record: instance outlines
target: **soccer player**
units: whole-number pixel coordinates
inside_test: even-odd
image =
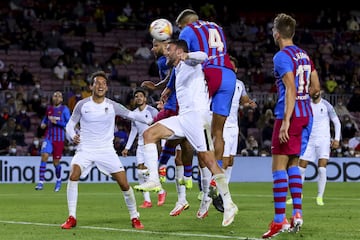
[[[91,75],[92,96],[86,98],[79,101],[76,105],[66,128],[67,133],[71,139],[77,146],[76,152],[71,162],[71,170],[67,188],[67,199],[69,215],[68,219],[60,226],[64,229],[71,229],[77,225],[76,212],[78,196],[78,186],[80,177],[86,177],[89,173],[94,165],[103,173],[112,177],[117,183],[122,191],[130,216],[133,228],[140,229],[145,228],[140,221],[134,193],[128,182],[125,170],[114,148],[113,142],[115,125],[115,116],[120,116],[133,121],[140,121],[151,125],[153,120],[151,116],[147,116],[128,110],[123,106],[105,97],[108,90],[106,73],[102,71],[98,71]],[[75,131],[79,122],[80,126],[80,131]]]
[[[39,171],[39,181],[35,187],[35,190],[43,190],[43,186],[45,179],[45,175],[47,162],[50,155],[52,153],[53,160],[53,164],[55,168],[56,182],[54,190],[56,192],[60,191],[62,182],[61,177],[61,167],[60,162],[63,152],[66,137],[65,132],[65,127],[68,122],[70,118],[70,112],[69,108],[65,105],[63,105],[63,94],[59,91],[55,91],[52,96],[51,103],[52,104],[47,107],[45,116],[42,120],[40,125],[41,129],[46,129],[45,133],[45,137],[41,147],[41,159]]]
[[[128,155],[128,151],[131,147],[136,137],[138,137],[138,142],[136,151],[137,167],[137,173],[140,184],[145,183],[147,179],[149,174],[146,166],[145,165],[145,158],[143,149],[144,147],[143,132],[150,126],[146,124],[138,121],[131,121],[131,128],[128,140],[124,149],[122,152],[122,156],[126,157]],[[147,104],[146,93],[144,89],[139,88],[134,91],[134,97],[135,103],[137,107],[134,111],[135,111],[145,116],[148,115],[152,116],[154,119],[158,113],[157,109]],[[152,203],[149,192],[143,192],[144,202],[140,206],[140,208],[152,208]],[[159,199],[157,205],[160,206],[164,204],[165,199]]]
[[[224,127],[223,135],[225,144],[222,162],[222,167],[224,170],[226,178],[228,184],[230,181],[232,168],[237,151],[239,134],[239,124],[238,120],[239,110],[240,104],[247,107],[256,108],[257,104],[249,98],[244,84],[241,80],[237,79],[236,84],[235,91],[232,99],[232,103],[230,113],[226,120]],[[210,194],[213,200],[213,204],[216,209],[221,212],[224,211],[221,197],[214,188],[209,188],[211,189]],[[237,72],[238,60],[234,57],[230,56],[230,61],[234,68],[235,73]]]
[[[157,155],[156,142],[161,139],[187,139],[198,153],[199,163],[205,164],[214,176],[219,191],[223,199],[225,208],[223,216],[222,226],[227,226],[232,223],[238,210],[237,206],[233,203],[226,179],[224,173],[217,163],[215,158],[210,129],[209,95],[200,63],[207,58],[207,54],[203,52],[198,52],[188,53],[187,43],[183,40],[174,40],[169,42],[166,54],[167,60],[167,64],[175,67],[176,78],[175,85],[177,99],[179,107],[178,115],[160,120],[151,126],[144,132],[145,154],[149,162],[150,175],[149,177],[152,181],[152,185],[144,186],[136,185],[134,189],[142,191],[147,190],[155,192],[160,185],[156,169]],[[205,218],[208,214],[208,209],[211,202],[211,197],[210,200],[201,202],[197,215],[199,219]]]
[[[300,158],[299,166],[303,184],[305,179],[305,173],[308,162],[314,162],[318,159],[318,191],[316,199],[317,205],[322,206],[324,205],[323,198],[327,180],[326,168],[330,155],[330,148],[336,149],[339,148],[339,143],[341,135],[341,123],[338,116],[333,107],[329,102],[321,97],[321,93],[320,92],[313,95],[311,104],[313,115],[313,124],[308,144],[304,153]],[[331,137],[330,122],[332,122],[334,127],[334,137],[332,140]],[[293,199],[289,199],[286,204],[291,204]]]
[[[173,210],[170,212],[170,216],[178,216],[183,210],[187,210],[190,206],[186,198],[186,189],[192,189],[192,169],[193,149],[187,140],[179,142],[178,140],[166,140],[159,158],[159,172],[160,182],[163,183],[166,181],[166,168],[170,157],[175,155],[175,181],[178,197],[178,199]],[[161,101],[165,101],[163,108],[155,118],[154,121],[155,122],[168,117],[174,116],[178,114],[178,108],[175,87],[175,73],[172,67],[166,64],[166,58],[164,55],[168,41],[160,41],[153,38],[153,44],[152,51],[156,57],[159,70],[160,82],[156,84],[150,81],[143,81],[142,86],[152,90],[164,88]],[[162,201],[165,202],[166,192],[162,189],[158,194],[158,201]]]
[[[273,56],[274,70],[278,94],[278,99],[274,110],[275,120],[272,141],[272,171],[273,181],[274,217],[269,227],[269,230],[262,235],[263,238],[270,238],[277,235],[281,232],[290,230],[297,233],[303,224],[302,211],[302,187],[301,174],[298,166],[299,160],[299,156],[304,153],[310,135],[312,124],[312,112],[309,97],[320,90],[320,86],[317,72],[308,54],[293,43],[296,25],[296,20],[287,14],[280,13],[274,19],[272,31],[275,44],[281,49]],[[291,220],[289,225],[286,215],[286,199],[288,188],[294,202]]]
[[[241,80],[237,79],[236,84],[235,91],[232,99],[232,103],[229,116],[227,118],[224,126],[224,130],[223,135],[225,144],[224,147],[223,160],[222,167],[225,171],[226,178],[228,183],[230,182],[231,174],[234,158],[237,152],[239,129],[238,121],[239,111],[240,104],[246,107],[256,108],[257,104],[253,100],[249,98],[244,84]],[[235,74],[238,69],[238,62],[236,58],[230,56],[230,61],[234,68]]]
[[[202,63],[204,72],[208,87],[211,100],[212,121],[211,126],[211,133],[214,140],[215,154],[218,164],[222,164],[223,153],[224,149],[223,130],[226,119],[230,112],[232,97],[235,91],[236,77],[228,55],[225,34],[222,27],[213,22],[199,20],[199,17],[195,11],[191,9],[185,9],[177,16],[176,23],[181,30],[178,38],[187,41],[190,52],[199,51],[203,51],[208,55],[208,59]],[[206,184],[202,186],[203,191],[210,187],[210,180],[202,181]],[[206,175],[206,173],[200,175],[203,179]]]

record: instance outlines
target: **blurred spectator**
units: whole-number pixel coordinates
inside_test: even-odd
[[[257,122],[259,119],[259,115],[260,117],[259,110],[256,108],[254,109],[247,107],[245,108],[244,109],[244,113],[245,113],[240,122],[240,130],[246,138],[247,136],[247,130],[250,128],[257,128]]]
[[[82,92],[80,87],[75,87],[74,94],[70,97],[69,98],[67,104],[67,105],[69,108],[72,113],[74,108],[76,104],[76,103],[82,99],[82,95],[81,92]]]
[[[263,71],[262,71],[260,67],[256,67],[255,70],[252,75],[253,75],[253,83],[258,86],[260,90],[261,90],[265,82],[265,75]]]
[[[262,134],[261,132],[262,140],[262,146],[267,152],[271,152],[271,146],[272,136],[274,124],[274,118],[271,118],[267,120],[264,127],[262,129]]]
[[[259,148],[257,140],[253,137],[255,136],[249,135],[245,142],[246,146],[246,148],[242,150],[241,151],[241,155],[244,156],[258,156],[258,152]]]
[[[34,138],[32,144],[29,146],[28,151],[28,155],[31,156],[40,156],[41,154],[41,146],[39,138],[35,137]]]
[[[19,81],[19,74],[15,71],[14,67],[15,68],[14,64],[9,64],[7,74],[8,80],[14,84],[17,84]]]
[[[265,59],[264,52],[259,48],[259,44],[258,43],[254,43],[251,50],[249,48],[248,59],[250,62],[250,66],[252,67],[261,68],[263,67],[264,59]]]
[[[43,52],[42,50],[42,54],[40,58],[40,66],[43,68],[51,68],[51,69],[55,66],[56,62],[56,60],[50,55],[49,54],[47,50],[44,50]]]
[[[16,114],[20,113],[20,111],[27,110],[27,102],[25,98],[24,97],[22,92],[18,92],[16,93],[15,104]]]
[[[100,71],[103,71],[104,70],[102,65],[100,61],[98,59],[94,59],[94,60],[93,64],[87,65],[85,67],[85,71],[87,75],[89,75],[93,73],[94,72],[102,70]]]
[[[28,86],[33,85],[34,85],[34,78],[33,74],[29,71],[28,64],[27,66],[26,64],[22,66],[22,72],[20,74],[19,80],[19,84]]]
[[[10,116],[12,117],[16,115],[16,108],[15,101],[15,97],[14,97],[12,92],[7,92],[5,95],[5,101],[2,105],[2,106],[7,108]]]
[[[340,119],[343,119],[344,116],[347,115],[351,117],[351,114],[344,103],[344,99],[342,97],[338,97],[336,102],[334,108],[336,112]]]
[[[352,14],[349,19],[346,22],[347,30],[352,31],[359,31],[360,27],[359,29],[359,24],[356,18],[356,16],[352,16]]]
[[[13,84],[8,77],[8,76],[7,72],[3,72],[2,74],[1,72],[0,81],[0,90],[7,90],[12,89],[14,88]]]
[[[302,44],[315,44],[316,42],[312,34],[309,29],[310,28],[304,28],[304,31],[300,34],[300,38],[299,42]]]
[[[9,154],[10,140],[7,132],[1,132],[0,135],[0,155],[5,156],[3,155],[7,155]]]
[[[80,37],[84,37],[86,34],[86,29],[85,25],[80,22],[79,19],[76,19],[74,25],[72,27],[72,32],[74,36]],[[80,2],[79,0],[78,2]]]
[[[83,1],[79,0],[77,1],[76,2],[74,9],[73,7],[72,13],[76,20],[80,19],[81,18],[85,15],[85,9]]]
[[[87,85],[87,83],[85,79],[84,74],[78,73],[77,75],[76,73],[73,79],[71,79],[70,85],[72,89],[80,88],[81,89],[85,88]]]
[[[59,34],[62,35],[67,35],[72,32],[72,26],[69,20],[65,18],[64,19],[60,19],[60,23]]]
[[[104,70],[108,76],[109,79],[112,80],[119,80],[118,72],[116,68],[112,63],[113,62],[109,62],[106,64],[106,68]]]
[[[57,63],[53,69],[54,77],[55,75],[56,79],[61,80],[66,80],[67,78],[68,73],[68,69],[64,64],[63,60],[61,59],[59,59]]]
[[[103,5],[99,2],[98,1],[95,7],[94,15],[93,15],[95,23],[96,23],[96,26],[97,32],[103,33],[102,34],[104,37],[106,32],[105,13],[105,10]]]
[[[355,157],[359,157],[360,155],[360,131],[356,131],[354,137],[350,138],[348,143],[349,145],[349,151],[351,156]]]
[[[45,96],[45,94],[43,90],[41,88],[41,84],[40,80],[35,80],[35,85],[33,89],[32,87],[29,91],[28,96],[33,97],[35,95],[37,95],[40,99],[40,97]]]
[[[325,81],[324,85],[326,92],[332,94],[333,92],[334,94],[336,90],[338,85],[335,79],[335,76],[332,74],[328,75],[330,76],[325,77]]]
[[[355,133],[357,130],[354,123],[350,118],[350,117],[351,116],[345,115],[342,121],[341,127],[342,127],[341,135],[343,139],[349,139],[353,137],[354,137]]]
[[[28,101],[28,105],[29,111],[34,112],[36,112],[38,117],[43,116],[40,114],[41,100],[41,96],[39,94],[35,93],[34,93]]]
[[[27,144],[25,142],[25,137],[24,130],[21,124],[15,123],[15,128],[11,137],[14,140],[16,140],[16,145],[22,146],[26,146]]]
[[[10,117],[8,108],[5,106],[3,106],[2,109],[0,116],[0,130],[4,124],[8,121],[9,117]]]
[[[95,44],[87,37],[86,36],[84,40],[81,44],[81,47],[80,45],[82,59],[84,64],[88,65],[92,65],[94,63],[93,60],[93,55],[95,52]]]
[[[70,68],[75,66],[75,65],[82,69],[85,62],[84,61],[82,57],[80,52],[78,50],[74,50],[72,53],[70,60],[69,65]]]
[[[353,93],[349,100],[347,105],[347,109],[351,112],[360,112],[360,88],[359,86],[355,88],[354,87]]]
[[[68,142],[66,144],[65,142],[64,151],[63,155],[66,156],[73,156],[75,153],[76,149],[76,145],[72,144],[74,143]]]
[[[329,39],[328,37],[324,37],[323,41],[319,44],[319,50],[322,55],[326,55],[329,56],[333,53],[334,49],[334,47],[332,43]]]
[[[8,54],[8,51],[10,47],[11,41],[6,37],[4,33],[0,31],[0,49],[5,50],[5,53]]]
[[[31,126],[31,121],[30,117],[27,113],[26,108],[26,106],[23,106],[20,112],[15,116],[16,122],[17,124],[21,125],[24,130],[29,131]]]
[[[0,130],[0,134],[3,135],[5,132],[9,138],[10,139],[11,139],[14,133],[16,125],[16,119],[12,117],[10,117],[6,123],[2,126]]]
[[[116,66],[117,65],[119,65],[123,63],[124,61],[124,49],[122,47],[118,47],[115,52],[113,52],[108,60],[108,61],[112,62],[112,64]]]
[[[87,82],[87,86],[81,91],[81,94],[82,98],[90,97],[92,95],[91,82]]]
[[[147,60],[153,57],[153,55],[150,49],[147,45],[145,41],[142,41],[141,44],[141,46],[137,48],[137,49],[134,54],[135,59],[136,58],[143,59]]]
[[[16,156],[20,155],[18,151],[18,147],[17,143],[15,139],[11,139],[13,140],[10,140],[10,143],[8,155],[11,156]]]
[[[79,75],[79,74],[83,76],[84,77],[85,75],[84,70],[82,66],[82,64],[74,63],[71,68],[68,68],[68,70],[67,79],[72,80],[77,76],[75,75]]]
[[[23,50],[32,51],[39,50],[39,48],[41,44],[41,40],[37,34],[36,30],[35,29],[31,29],[29,30],[25,30],[24,32],[25,36],[22,37],[24,38],[23,40],[21,48]]]
[[[44,36],[44,41],[47,51],[48,49],[49,54],[53,54],[60,55],[64,54],[63,50],[64,48],[64,42],[59,32],[56,28],[52,28],[51,31]]]
[[[28,22],[28,23],[30,26],[32,21],[36,21],[37,20],[37,16],[33,6],[30,2],[30,4],[26,4],[26,5],[23,9],[23,17],[24,21]]]

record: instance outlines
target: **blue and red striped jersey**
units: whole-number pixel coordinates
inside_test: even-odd
[[[198,51],[202,51],[208,54],[208,58],[203,65],[213,65],[225,67],[233,69],[229,57],[227,53],[227,49],[226,38],[223,30],[220,26],[213,22],[199,20],[185,26],[180,33],[179,38],[186,41],[190,52]]]
[[[294,112],[296,117],[309,116],[311,113],[310,98],[309,94],[310,78],[311,73],[314,69],[313,63],[307,53],[302,49],[294,45],[284,48],[276,53],[273,58],[274,68],[274,73],[277,89],[278,94],[278,98],[277,103],[275,107],[274,113],[277,119],[282,119],[284,114],[285,108],[285,94],[286,90],[282,78],[287,72],[292,72],[294,75],[295,84],[296,88],[296,100]]]
[[[65,127],[68,122],[70,118],[70,112],[69,108],[65,105],[61,105],[56,107],[51,105],[47,107],[46,114],[42,120],[41,124],[42,123],[47,125],[47,128],[45,134],[45,138],[50,140],[51,141],[65,141],[66,137],[65,132]],[[53,124],[50,119],[56,119],[56,124]]]

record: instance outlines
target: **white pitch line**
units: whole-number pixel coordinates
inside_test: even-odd
[[[186,233],[176,232],[178,233],[170,232],[160,232],[143,230],[127,229],[109,228],[105,227],[83,226],[77,226],[76,228],[88,229],[97,230],[106,230],[110,231],[127,232],[141,233],[148,234],[150,233],[153,234],[175,236],[196,237],[204,237],[222,239],[227,239],[248,240],[260,240],[262,239],[245,237],[233,236],[216,235],[202,234],[196,234]],[[46,226],[56,227],[60,227],[60,225],[56,224],[37,223],[33,222],[12,221],[8,221],[0,220],[0,223],[14,224],[23,225]]]

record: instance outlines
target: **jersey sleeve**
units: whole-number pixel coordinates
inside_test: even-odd
[[[132,121],[138,121],[146,124],[150,124],[153,122],[153,118],[149,116],[143,116],[140,114],[136,112],[131,111],[121,104],[119,103],[113,102],[115,101],[110,100],[114,107],[115,113],[117,115]]]
[[[67,136],[72,140],[76,134],[76,130],[75,129],[77,125],[77,124],[80,120],[81,116],[81,109],[83,105],[84,102],[83,101],[79,101],[75,106],[73,112],[71,116],[66,124],[65,128]]]
[[[129,135],[128,140],[126,144],[125,149],[129,150],[131,147],[136,137],[136,136],[138,133],[137,129],[133,120],[131,123],[131,129]]]
[[[341,135],[341,123],[339,118],[334,108],[329,102],[325,100],[324,103],[328,111],[328,114],[330,119],[334,125],[334,130],[335,134],[334,139],[338,141],[340,141]]]
[[[68,107],[66,106],[64,106],[62,113],[62,115],[61,120],[57,122],[57,126],[58,125],[62,127],[65,127],[70,118],[70,111]]]

